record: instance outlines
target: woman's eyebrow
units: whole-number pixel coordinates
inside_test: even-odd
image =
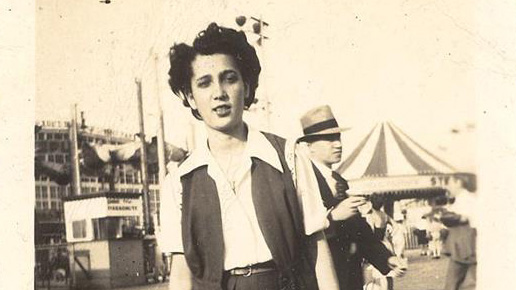
[[[194,80],[196,81],[196,82],[208,80],[212,79],[211,78],[211,76],[209,75],[204,75]]]
[[[231,73],[237,74],[237,71],[234,69],[227,69],[223,71],[220,74],[221,76],[225,76],[229,74],[233,74]]]

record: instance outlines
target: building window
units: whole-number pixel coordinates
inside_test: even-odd
[[[44,186],[42,186],[41,189],[42,197],[43,199],[47,199],[48,197],[48,187]]]
[[[64,156],[60,154],[58,155],[56,155],[55,158],[55,162],[58,163],[63,164],[64,162]]]
[[[81,181],[86,182],[97,182],[97,181],[96,177],[92,177],[85,176],[81,177]]]
[[[43,209],[43,202],[39,201],[37,201],[36,204],[36,208],[39,209]]]
[[[42,141],[36,141],[35,144],[35,150],[37,154],[39,154],[46,153],[47,149],[47,145],[46,142]]]
[[[62,197],[66,196],[66,187],[64,186],[59,186],[58,189],[58,198],[62,198]]]
[[[35,189],[36,195],[36,199],[40,199],[42,198],[41,195],[41,188],[40,186],[36,186]]]
[[[126,178],[126,183],[130,184],[134,183],[133,177],[135,176],[131,173],[126,173],[125,178],[126,176],[125,180]]]
[[[121,184],[125,184],[126,182],[125,178],[125,174],[124,173],[120,173],[119,177],[119,181]]]
[[[50,162],[55,162],[55,158],[54,155],[50,154],[48,155],[47,156],[47,160]]]
[[[45,140],[45,133],[38,133],[38,140]]]
[[[69,134],[68,133],[64,133],[64,139],[69,139]]]
[[[63,138],[62,134],[58,133],[55,133],[54,135],[54,139],[57,140],[62,140]]]
[[[159,178],[158,174],[152,174],[150,179],[150,183],[153,184],[158,184],[159,182]]]
[[[51,207],[49,208],[54,209],[58,209],[58,203],[54,201],[51,201]]]
[[[60,142],[50,142],[49,145],[49,150],[52,151],[58,151],[60,147]]]
[[[79,221],[73,221],[72,224],[72,228],[73,238],[78,239],[87,237],[86,236],[86,220],[81,220]]]
[[[90,188],[88,187],[82,187],[82,193],[89,193],[90,192]]]
[[[53,140],[53,133],[47,133],[47,140]]]
[[[48,202],[44,201],[43,203],[42,201],[42,208],[44,209],[48,209]]]
[[[50,196],[53,200],[54,199],[58,198],[57,191],[57,187],[53,186],[50,186]]]

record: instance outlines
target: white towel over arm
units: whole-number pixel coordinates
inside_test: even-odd
[[[310,238],[310,244],[313,248],[309,250],[315,256],[316,262],[316,273],[318,284],[320,290],[339,290],[338,280],[329,247],[323,231],[329,226],[328,214],[328,210],[324,207],[316,177],[309,156],[306,144],[298,144],[291,140],[287,140],[285,155],[288,165],[292,173],[293,179],[296,186],[298,198],[303,216],[305,230],[305,234]]]

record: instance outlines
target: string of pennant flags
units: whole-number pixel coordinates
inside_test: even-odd
[[[81,172],[89,176],[96,176],[100,178],[106,178],[114,167],[121,165],[128,165],[138,171],[141,167],[141,151],[142,145],[139,140],[132,141],[122,144],[117,145],[113,144],[98,144],[84,141],[79,132],[79,160]],[[51,180],[61,185],[68,185],[72,180],[71,166],[70,162],[60,163],[43,160],[37,157],[39,152],[45,150],[36,146],[35,171],[35,176],[45,175]],[[147,157],[147,166],[150,173],[158,173],[158,151],[157,138],[153,137],[146,147]],[[165,162],[181,162],[187,157],[188,151],[169,143],[165,143]]]

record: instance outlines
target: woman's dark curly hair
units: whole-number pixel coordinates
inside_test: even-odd
[[[186,97],[192,92],[191,85],[191,80],[193,73],[191,65],[197,55],[210,55],[219,53],[233,56],[244,81],[249,87],[249,97],[245,101],[245,107],[248,108],[254,101],[255,95],[255,91],[258,86],[258,81],[261,68],[255,49],[248,43],[244,32],[237,32],[236,30],[218,26],[216,23],[212,23],[204,30],[199,33],[191,46],[183,43],[174,45],[170,50],[170,57],[169,84],[173,92],[183,101],[183,105],[192,109],[192,113],[198,120],[202,119],[198,111],[191,108],[189,104]]]

